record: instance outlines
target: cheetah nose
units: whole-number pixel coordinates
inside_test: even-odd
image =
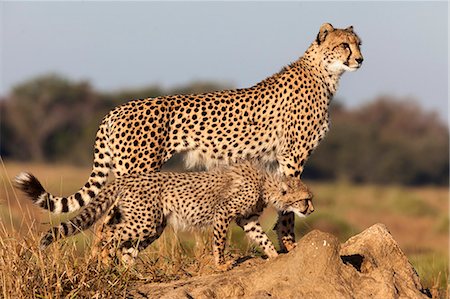
[[[363,64],[361,63],[365,60],[361,57],[359,58],[357,58],[355,59],[358,64]]]
[[[315,212],[313,211],[315,210],[313,205],[311,201],[308,202],[309,206],[309,213]]]

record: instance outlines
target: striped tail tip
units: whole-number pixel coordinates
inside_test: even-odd
[[[23,172],[22,172],[15,177],[14,182],[15,187],[19,189],[29,196],[35,202],[39,199],[41,195],[46,193],[45,189],[43,187],[36,177],[34,177],[31,173]]]
[[[40,250],[44,250],[45,249],[59,237],[60,232],[58,227],[54,227],[51,229],[41,238],[40,243]]]
[[[45,250],[53,241],[53,237],[46,236],[41,239],[39,249],[41,250]]]

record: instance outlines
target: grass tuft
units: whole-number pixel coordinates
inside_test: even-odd
[[[38,246],[39,237],[35,234],[31,233],[24,236],[14,231],[8,231],[2,224],[0,236],[0,279],[3,298],[34,298],[89,297],[97,296],[106,297],[120,297],[130,281],[130,275],[128,271],[122,271],[118,268],[105,269],[88,255],[79,255],[75,242],[68,240],[52,246],[47,251],[41,251]],[[34,229],[30,226],[30,232]]]

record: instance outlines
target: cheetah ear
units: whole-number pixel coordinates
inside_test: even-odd
[[[334,27],[329,23],[324,23],[320,28],[320,30],[317,36],[316,40],[318,45],[320,45],[325,39],[329,32],[333,31],[334,29]]]
[[[353,26],[348,26],[350,27],[345,28],[346,31],[353,32]]]

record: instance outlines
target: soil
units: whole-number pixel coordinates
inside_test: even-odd
[[[271,260],[253,259],[241,263],[231,270],[227,272],[201,276],[169,283],[160,283],[138,284],[133,287],[130,295],[134,298],[255,298],[379,298],[431,298],[430,291],[422,287],[419,277],[400,248],[387,229],[383,224],[376,224],[341,245],[335,236],[316,230],[309,233],[300,240],[295,250]]]

